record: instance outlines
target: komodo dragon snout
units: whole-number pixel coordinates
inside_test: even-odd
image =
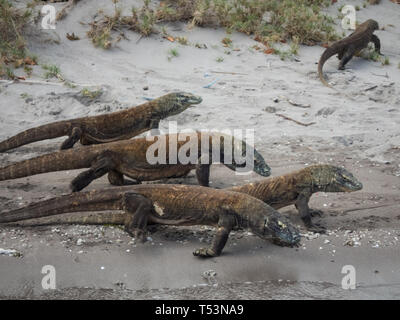
[[[282,246],[287,246],[291,247],[296,246],[299,244],[301,238],[299,230],[295,227],[287,220],[282,216],[278,217],[272,216],[265,216],[263,221],[259,225],[252,226],[251,230],[257,235],[263,239],[270,239],[275,244]]]

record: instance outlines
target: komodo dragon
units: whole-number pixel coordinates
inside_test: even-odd
[[[261,201],[248,195],[225,190],[219,190],[200,186],[178,185],[146,184],[71,194],[35,203],[19,209],[0,213],[0,223],[6,223],[72,212],[111,210],[124,210],[125,216],[117,215],[118,221],[103,221],[103,223],[123,223],[127,232],[134,237],[145,240],[147,222],[168,225],[186,226],[191,225],[208,225],[217,227],[217,231],[210,247],[198,249],[193,252],[194,256],[207,257],[212,257],[220,255],[225,245],[231,230],[238,227],[249,229],[256,235],[264,239],[269,239],[280,245],[293,246],[298,244],[300,240],[299,231],[293,226],[273,208]]]
[[[179,141],[181,136],[176,134],[156,136],[160,142],[158,152],[166,155],[165,159],[167,164],[149,164],[148,159],[148,150],[155,142],[144,137],[128,140],[114,142],[106,144],[89,146],[60,151],[15,163],[0,169],[0,181],[19,178],[42,173],[85,168],[91,168],[79,174],[71,183],[71,190],[75,192],[81,190],[93,181],[107,173],[109,182],[113,185],[135,184],[145,181],[159,180],[165,178],[182,177],[188,174],[192,169],[196,169],[196,174],[199,184],[203,186],[208,186],[213,149],[219,154],[221,162],[233,171],[244,165],[234,162],[224,161],[225,153],[230,150],[234,156],[234,150],[225,148],[225,139],[229,144],[233,140],[232,149],[239,145],[244,153],[248,146],[254,153],[253,171],[263,176],[270,176],[270,169],[260,154],[243,141],[221,133],[215,132],[207,133],[195,132],[188,134],[185,141]],[[206,163],[188,163],[184,164],[180,161],[182,157],[177,156],[175,164],[171,164],[172,159],[170,143],[177,146],[176,154],[189,152],[188,144],[195,146],[195,160],[201,159],[202,153],[202,146],[208,141],[201,141],[208,138],[210,160]],[[123,174],[137,181],[126,181],[123,176]]]
[[[318,65],[318,74],[320,79],[324,85],[331,87],[328,83],[324,78],[322,69],[325,62],[333,55],[338,54],[338,58],[340,61],[338,69],[343,70],[347,62],[358,52],[367,47],[370,42],[374,42],[375,49],[380,55],[380,41],[378,37],[372,33],[379,28],[378,24],[375,20],[369,19],[357,27],[356,30],[347,37],[334,43],[329,47],[325,50],[320,59]]]
[[[313,193],[320,192],[351,192],[361,190],[363,186],[352,174],[345,169],[329,165],[313,165],[306,168],[281,176],[265,179],[258,182],[228,188],[224,189],[248,194],[263,201],[276,209],[294,204],[296,207],[304,223],[308,229],[317,232],[324,232],[323,228],[319,227],[312,223],[311,217],[316,214],[321,214],[320,211],[310,209],[308,203]]]
[[[24,131],[4,141],[0,142],[0,152],[2,152],[37,141],[64,136],[70,136],[61,144],[61,149],[70,149],[79,139],[82,145],[105,143],[119,140],[128,139],[151,129],[158,128],[160,120],[182,112],[192,105],[202,103],[202,98],[189,93],[178,92],[176,93],[170,93],[138,106],[108,114],[94,116],[61,121],[44,125]]]

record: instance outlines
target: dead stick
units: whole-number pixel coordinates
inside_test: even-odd
[[[366,207],[351,209],[343,211],[342,212],[342,213],[346,213],[356,211],[372,209],[384,207],[387,207],[399,205],[399,203],[394,203],[396,204],[390,204],[380,205],[376,206]]]
[[[74,86],[83,87],[96,87],[100,85],[92,84],[80,84],[72,82],[65,81],[61,82],[40,81],[30,80],[0,80],[0,84],[3,83],[6,85],[11,84],[29,84],[48,85],[63,86],[67,82]]]
[[[363,91],[369,91],[374,89],[378,87],[379,86],[375,85],[373,86],[368,88]]]
[[[317,122],[303,123],[289,117],[285,116],[286,115],[276,113],[276,115],[285,119],[296,123],[303,126],[307,126],[305,127],[312,125],[316,123]]]
[[[244,73],[229,72],[215,71],[211,71],[212,73],[223,74],[239,75],[249,75]]]

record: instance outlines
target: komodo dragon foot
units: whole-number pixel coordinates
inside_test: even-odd
[[[80,138],[81,140],[82,134],[83,133],[80,127],[74,127],[71,132],[70,136],[63,142],[60,148],[62,150],[69,149],[73,147],[75,143],[79,141]]]
[[[149,214],[151,213],[153,206],[151,201],[147,198],[139,194],[133,193],[128,193],[124,195],[123,204],[124,202],[124,209],[127,215],[124,225],[125,225],[125,231],[133,237],[143,243],[146,241],[147,227]]]
[[[141,184],[141,182],[137,180],[135,180],[125,179],[122,173],[119,172],[114,170],[110,170],[108,173],[108,179],[111,185],[119,186],[130,185],[134,185]]]
[[[211,249],[209,248],[198,248],[200,249],[196,249],[193,253],[194,256],[203,257],[203,258],[210,257],[214,257],[218,255]]]
[[[307,217],[302,217],[302,219],[304,223],[307,230],[315,233],[319,233],[323,234],[327,232],[326,231],[325,227],[322,226],[318,224],[313,223],[311,220],[310,216],[305,216]]]
[[[323,212],[322,210],[314,209],[309,209],[309,213],[311,216],[312,217],[317,217],[315,216],[322,217],[324,213]]]
[[[211,245],[209,248],[201,248],[194,251],[193,254],[194,256],[203,257],[201,258],[215,257],[220,255],[228,239],[230,233],[233,228],[236,224],[236,218],[227,211],[227,213],[221,216],[218,222],[218,228]]]

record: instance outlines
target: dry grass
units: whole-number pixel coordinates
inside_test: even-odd
[[[329,5],[330,1],[322,0],[196,0],[163,0],[153,11],[149,5],[149,0],[145,0],[141,9],[132,9],[132,16],[122,16],[120,11],[117,7],[118,0],[111,0],[116,4],[114,16],[101,14],[101,18],[91,23],[91,30],[87,33],[97,47],[110,48],[113,43],[124,37],[122,29],[134,30],[145,36],[158,32],[156,28],[158,23],[177,21],[186,21],[191,26],[216,26],[225,27],[228,32],[236,31],[252,35],[257,40],[268,46],[270,43],[291,41],[296,39],[296,43],[309,45],[336,40],[338,38],[333,27],[333,20],[321,13],[321,7]],[[112,36],[112,32],[120,33],[115,40]]]
[[[123,16],[121,13],[121,9],[117,7],[118,0],[113,0],[115,7],[114,14],[111,16],[105,14],[101,10],[98,12],[99,18],[90,23],[91,27],[87,34],[92,40],[95,46],[108,49],[115,43],[119,41],[124,37],[125,39],[124,30],[131,30],[139,33],[145,36],[155,33],[154,26],[156,20],[154,11],[149,6],[149,0],[144,0],[144,5],[138,11],[136,8],[132,8],[130,16]],[[118,34],[115,38],[112,36]]]
[[[23,10],[15,8],[8,0],[0,0],[0,78],[8,78],[13,79],[15,78],[14,69],[16,68],[23,67],[28,75],[32,71],[30,66],[36,64],[37,62],[35,57],[29,56],[26,46],[26,41],[23,36],[25,30],[31,19],[31,10]]]
[[[188,21],[192,25],[206,26],[211,24],[225,27],[229,32],[236,31],[252,35],[264,42],[286,41],[295,38],[302,44],[312,45],[317,43],[330,41],[337,38],[333,26],[333,20],[320,12],[322,6],[329,5],[329,1],[319,0],[233,0],[229,1],[223,0],[168,0],[161,3],[156,13],[157,21]]]

